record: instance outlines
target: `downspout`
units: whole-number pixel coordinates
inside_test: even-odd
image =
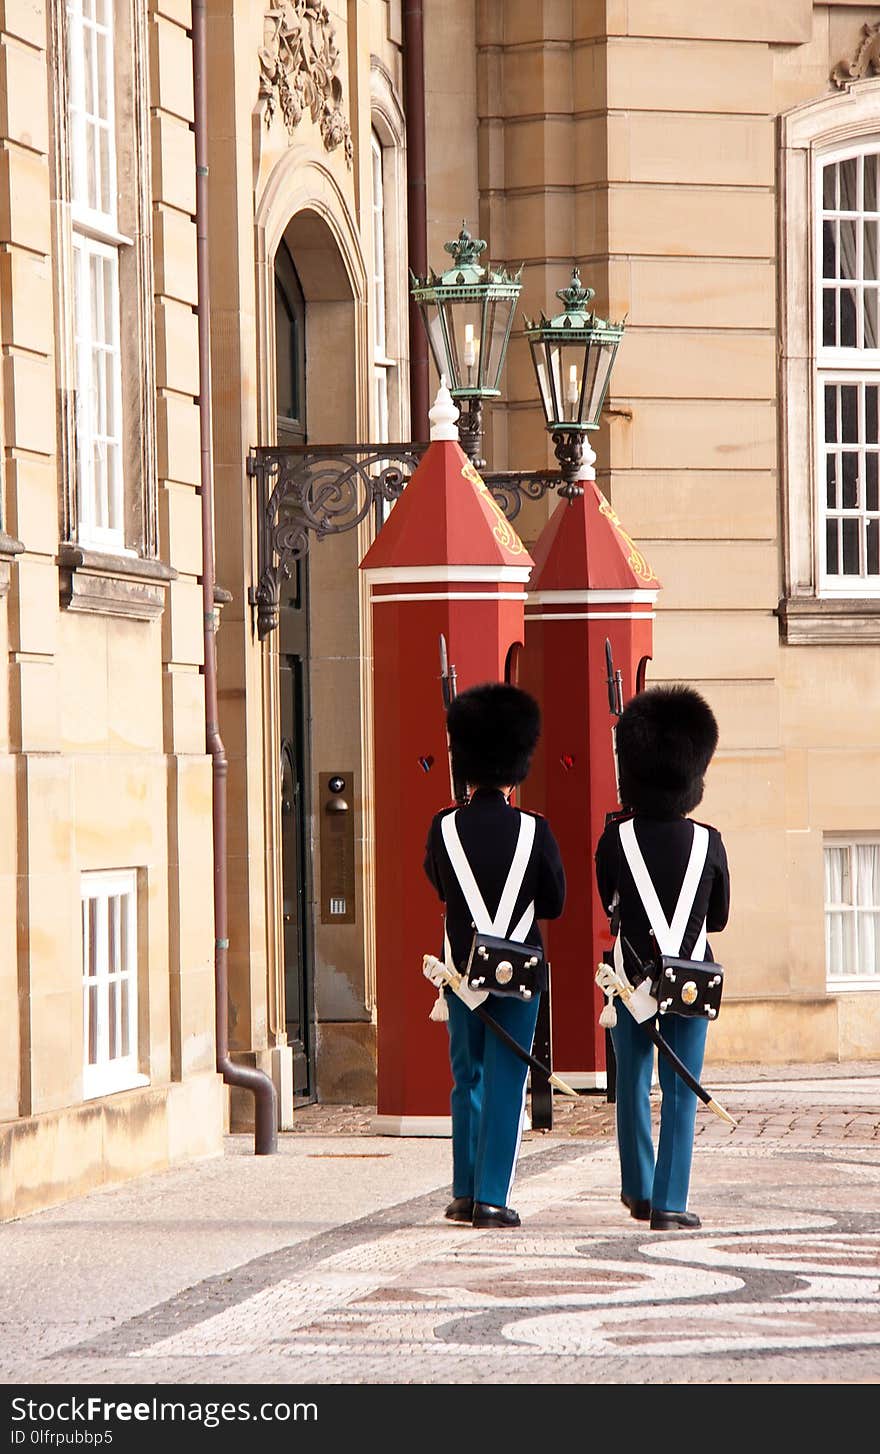
[[[228,1013],[227,759],[219,728],[215,626],[215,580],[213,514],[212,407],[210,345],[208,242],[207,35],[205,0],[192,0],[192,26],[196,183],[197,260],[201,512],[203,559],[202,566],[206,745],[212,760],[213,893],[215,938],[216,1067],[226,1084],[254,1092],[255,1155],[277,1153],[277,1111],[275,1086],[263,1071],[233,1063],[229,1056]]]
[[[407,226],[409,270],[423,279],[427,274],[427,225],[423,19],[423,0],[405,0],[403,22],[404,97],[406,116]],[[411,439],[427,440],[429,432],[428,344],[418,307],[410,295],[409,303],[410,389]]]

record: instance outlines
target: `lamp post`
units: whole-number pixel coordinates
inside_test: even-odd
[[[524,500],[538,501],[554,488],[570,503],[583,493],[583,467],[594,459],[587,436],[597,429],[624,323],[605,322],[588,309],[594,290],[582,286],[575,266],[569,286],[556,293],[565,306],[562,314],[525,323],[546,426],[552,438],[560,470],[487,471],[481,457],[483,400],[501,397],[500,380],[521,288],[521,269],[513,273],[479,263],[487,243],[470,235],[463,223],[458,238],[444,244],[453,265],[438,276],[432,269],[423,280],[411,274],[411,295],[418,305],[438,374],[459,406],[458,440],[508,521],[516,519]],[[391,503],[399,497],[427,447],[424,443],[263,446],[250,450],[246,468],[258,491],[256,583],[248,591],[257,633],[262,640],[277,627],[281,583],[308,553],[311,541],[355,529],[378,499]]]
[[[503,269],[484,268],[478,260],[487,247],[485,241],[471,236],[463,223],[458,238],[443,245],[453,258],[453,266],[438,276],[432,269],[424,280],[411,274],[411,295],[418,305],[439,377],[446,377],[450,393],[461,408],[458,424],[460,444],[478,470],[486,463],[481,457],[483,400],[500,397],[499,381],[509,341],[515,306],[521,290],[521,269],[512,275]]]
[[[598,427],[613,365],[625,324],[607,322],[588,309],[595,290],[581,285],[579,271],[575,266],[568,288],[557,290],[556,296],[565,304],[563,312],[549,319],[542,313],[537,324],[526,318],[525,335],[529,342],[547,430],[551,435],[563,478],[559,493],[570,502],[583,492],[577,482],[584,456],[585,435]]]

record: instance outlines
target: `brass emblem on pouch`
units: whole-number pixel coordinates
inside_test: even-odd
[[[692,981],[688,981],[683,986],[681,992],[681,997],[683,1004],[690,1005],[696,1001],[698,993],[696,984]]]
[[[497,965],[495,973],[496,982],[505,985],[511,981],[513,974],[513,966],[509,961],[503,960]]]

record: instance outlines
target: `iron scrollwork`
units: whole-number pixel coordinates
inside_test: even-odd
[[[282,582],[291,577],[295,563],[308,555],[312,537],[318,540],[356,528],[379,500],[392,504],[402,493],[428,446],[423,443],[264,447],[252,449],[247,462],[247,474],[256,480],[258,493],[258,583],[249,590],[249,602],[256,613],[256,632],[262,641],[278,626]],[[552,472],[512,472],[484,473],[485,485],[507,519],[515,520],[525,499],[537,501],[560,484],[561,476]]]
[[[247,473],[258,481],[258,584],[249,591],[249,603],[256,608],[258,636],[263,639],[277,626],[282,581],[291,577],[293,564],[307,556],[312,535],[318,540],[356,528],[379,500],[392,503],[400,496],[427,446],[423,444],[365,444],[361,445],[261,447],[251,451]]]
[[[481,472],[484,483],[507,520],[512,522],[518,517],[524,500],[540,501],[548,491],[559,487],[562,476],[549,472]]]

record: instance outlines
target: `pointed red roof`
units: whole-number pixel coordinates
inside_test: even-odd
[[[644,556],[625,530],[616,514],[594,481],[584,480],[584,493],[570,504],[563,502],[557,506],[533,551],[535,563],[529,586],[529,592],[555,590],[658,590],[661,585]]]
[[[447,565],[512,566],[530,569],[533,561],[516,531],[506,519],[482,479],[457,442],[449,440],[433,440],[378,535],[361,562],[362,569]]]

